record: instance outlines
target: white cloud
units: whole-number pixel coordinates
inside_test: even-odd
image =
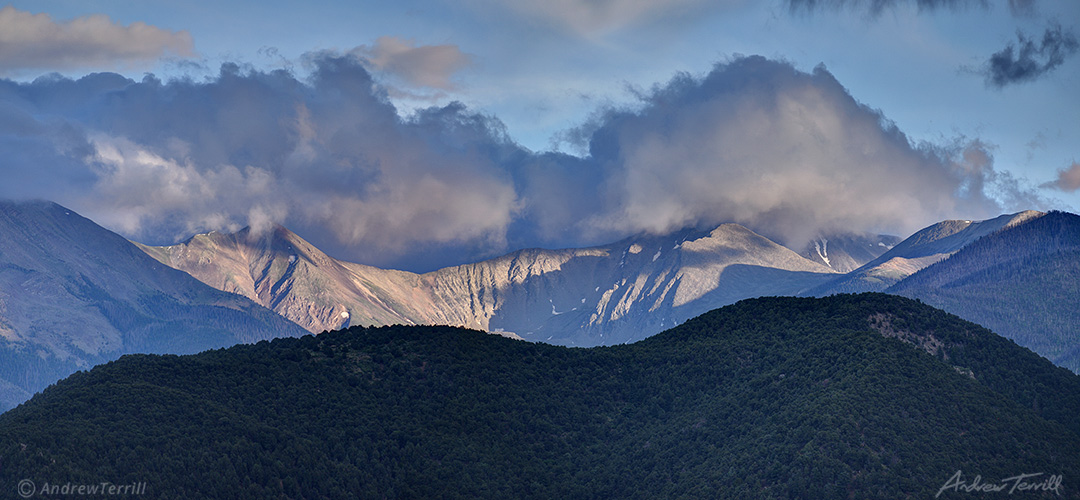
[[[978,140],[949,148],[917,147],[877,112],[860,104],[822,67],[807,75],[786,64],[752,56],[719,66],[702,79],[683,76],[647,96],[641,112],[612,112],[592,136],[591,155],[610,172],[605,184],[609,207],[589,220],[593,227],[662,233],[690,225],[709,225],[733,221],[754,227],[797,247],[820,231],[843,230],[866,231],[887,229],[903,235],[929,223],[961,213],[968,219],[996,215],[1001,206],[986,195],[988,185],[997,180],[988,151]]]
[[[187,57],[194,56],[192,37],[185,31],[167,31],[138,21],[125,27],[115,23],[103,15],[90,15],[59,23],[46,14],[34,14],[16,9],[10,5],[0,9],[0,72],[9,74],[21,70],[60,70],[81,68],[124,67],[153,60],[168,55]]]

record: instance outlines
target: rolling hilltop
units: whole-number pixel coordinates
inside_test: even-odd
[[[629,345],[580,349],[524,342],[457,328],[411,326],[359,328],[182,356],[134,355],[73,375],[0,418],[0,482],[11,485],[25,477],[41,482],[147,482],[149,498],[567,498],[926,498],[935,495],[956,472],[992,484],[1024,472],[1062,477],[1063,488],[1042,493],[1041,498],[1078,498],[1080,459],[1080,377],[976,325],[903,297],[869,294],[857,296],[752,299],[708,313],[648,339]],[[940,498],[966,498],[970,493],[945,491]]]

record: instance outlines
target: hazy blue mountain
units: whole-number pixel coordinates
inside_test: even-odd
[[[1014,214],[1008,214],[982,221],[960,220],[946,220],[927,227],[900,242],[883,254],[858,268],[810,291],[807,295],[822,296],[837,293],[855,293],[871,291],[883,291],[890,286],[928,266],[945,258],[978,239],[1001,229],[1015,225],[1044,214],[1034,211],[1026,211]]]
[[[582,349],[524,342],[457,328],[405,326],[352,329],[183,356],[133,355],[70,377],[0,418],[0,483],[12,489],[22,478],[41,483],[145,483],[147,498],[809,498],[967,498],[976,493],[943,489],[959,470],[964,480],[996,485],[1018,474],[1042,473],[1031,483],[1060,478],[1059,490],[1024,493],[1024,498],[1080,498],[1080,377],[981,327],[901,296],[867,294],[823,298],[766,298],[747,300],[706,314],[635,344]]]
[[[641,339],[708,310],[746,298],[767,295],[794,295],[834,277],[835,270],[811,261],[739,225],[725,224],[711,231],[684,231],[662,236],[638,236],[605,246],[563,250],[525,249],[486,261],[447,268],[420,275],[339,261],[329,257],[282,226],[255,236],[248,229],[235,234],[213,233],[195,236],[182,244],[165,247],[142,247],[148,254],[219,289],[243,294],[314,332],[350,325],[439,324],[475,328],[531,340],[578,346],[608,345]]]
[[[889,288],[888,292],[916,298],[986,327],[1076,372],[1080,372],[1080,216],[1061,212],[1053,212],[1005,228],[967,245],[948,258],[917,272]]]
[[[61,206],[46,202],[0,202],[0,409],[6,409],[29,398],[35,392],[69,374],[129,353],[193,353],[217,347],[305,333],[298,326],[245,298],[209,287],[188,275],[160,264],[128,241]]]

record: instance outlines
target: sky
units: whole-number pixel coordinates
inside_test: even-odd
[[[0,12],[0,198],[55,200],[134,241],[169,245],[201,232],[286,226],[336,258],[420,272],[475,261],[527,247],[574,247],[609,243],[629,236],[737,222],[796,250],[816,237],[845,231],[906,235],[942,219],[982,219],[1026,209],[1080,209],[1080,3],[1069,0],[605,0],[309,1],[203,1],[35,0],[10,2]]]

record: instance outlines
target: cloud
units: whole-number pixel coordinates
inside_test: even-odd
[[[674,18],[692,18],[694,14],[707,10],[742,4],[743,0],[708,1],[704,0],[555,0],[536,2],[527,0],[474,0],[478,7],[484,9],[496,8],[508,10],[515,15],[543,22],[578,35],[587,36],[601,35],[627,28]]]
[[[1036,13],[1036,0],[1009,0],[1008,3],[1010,11],[1014,17],[1033,17]]]
[[[354,58],[342,56],[319,59],[310,78],[301,81],[286,71],[261,72],[226,63],[214,79],[161,81],[149,76],[139,82],[101,73],[76,80],[55,77],[28,83],[0,82],[0,123],[10,123],[2,138],[15,153],[0,159],[0,176],[38,186],[32,195],[56,200],[129,237],[161,244],[200,231],[282,222],[303,233],[309,230],[328,236],[322,243],[353,259],[388,265],[417,246],[460,245],[485,253],[505,247],[506,229],[519,206],[511,178],[489,155],[504,145],[497,123],[455,105],[421,110],[408,120],[401,118],[365,69]],[[17,197],[20,187],[6,183],[0,194]]]
[[[124,26],[115,24],[105,15],[90,15],[59,23],[46,14],[34,14],[16,9],[10,5],[0,9],[0,72],[9,74],[21,70],[61,70],[83,68],[122,67],[147,62],[168,55],[187,57],[194,56],[192,37],[186,31],[172,32],[139,22]]]
[[[1029,37],[1020,31],[1017,32],[1018,44],[1009,43],[1005,48],[991,56],[983,72],[988,86],[999,88],[1012,84],[1033,81],[1063,64],[1066,58],[1075,54],[1080,47],[1080,43],[1074,33],[1065,30],[1059,25],[1053,24],[1045,30],[1041,42]]]
[[[610,242],[634,234],[737,221],[793,246],[825,230],[882,231],[904,234],[944,218],[976,218],[998,214],[1002,206],[989,192],[1021,200],[1027,194],[1016,181],[994,170],[991,147],[976,140],[959,139],[947,145],[914,144],[878,112],[858,103],[823,67],[806,74],[787,63],[756,57],[734,59],[699,77],[683,75],[643,93],[634,109],[601,109],[577,133],[589,151],[579,157],[556,152],[534,153],[516,145],[497,118],[475,113],[458,103],[421,109],[404,119],[363,64],[353,56],[325,54],[312,59],[313,72],[303,79],[286,70],[261,71],[226,63],[213,79],[161,81],[150,75],[138,81],[103,72],[75,80],[54,76],[23,84],[0,79],[0,196],[48,198],[68,206],[130,238],[153,244],[171,243],[195,232],[284,224],[333,255],[357,262],[421,271],[486,258],[515,248],[583,246]]]
[[[989,8],[989,0],[785,0],[789,10],[794,13],[799,12],[811,13],[815,11],[836,11],[848,9],[855,11],[865,11],[872,16],[876,17],[886,10],[908,5],[915,5],[919,11],[931,11],[941,9],[962,10],[970,7]],[[1014,3],[1019,8],[1025,8],[1033,4],[1035,0],[1010,0],[1010,8]]]
[[[417,45],[415,41],[389,36],[383,36],[376,39],[373,46],[362,45],[355,48],[349,53],[362,59],[370,69],[390,75],[413,87],[447,90],[453,90],[454,86],[451,80],[455,73],[473,64],[472,56],[461,51],[458,46],[450,44],[440,45]]]
[[[648,95],[640,112],[611,112],[592,136],[591,157],[608,173],[603,186],[609,209],[587,220],[591,225],[628,231],[664,232],[688,225],[709,225],[732,221],[742,223],[795,246],[825,230],[890,230],[903,234],[952,214],[969,214],[971,218],[995,215],[1001,207],[985,193],[994,180],[991,158],[980,154],[979,144],[960,144],[948,147],[917,146],[878,112],[856,102],[823,66],[808,74],[796,70],[791,65],[754,56],[722,64],[702,78],[681,75]]]
[[[1068,192],[1072,192],[1080,190],[1080,163],[1074,161],[1070,166],[1059,170],[1057,176],[1056,180],[1042,184],[1041,187],[1053,189]]]

